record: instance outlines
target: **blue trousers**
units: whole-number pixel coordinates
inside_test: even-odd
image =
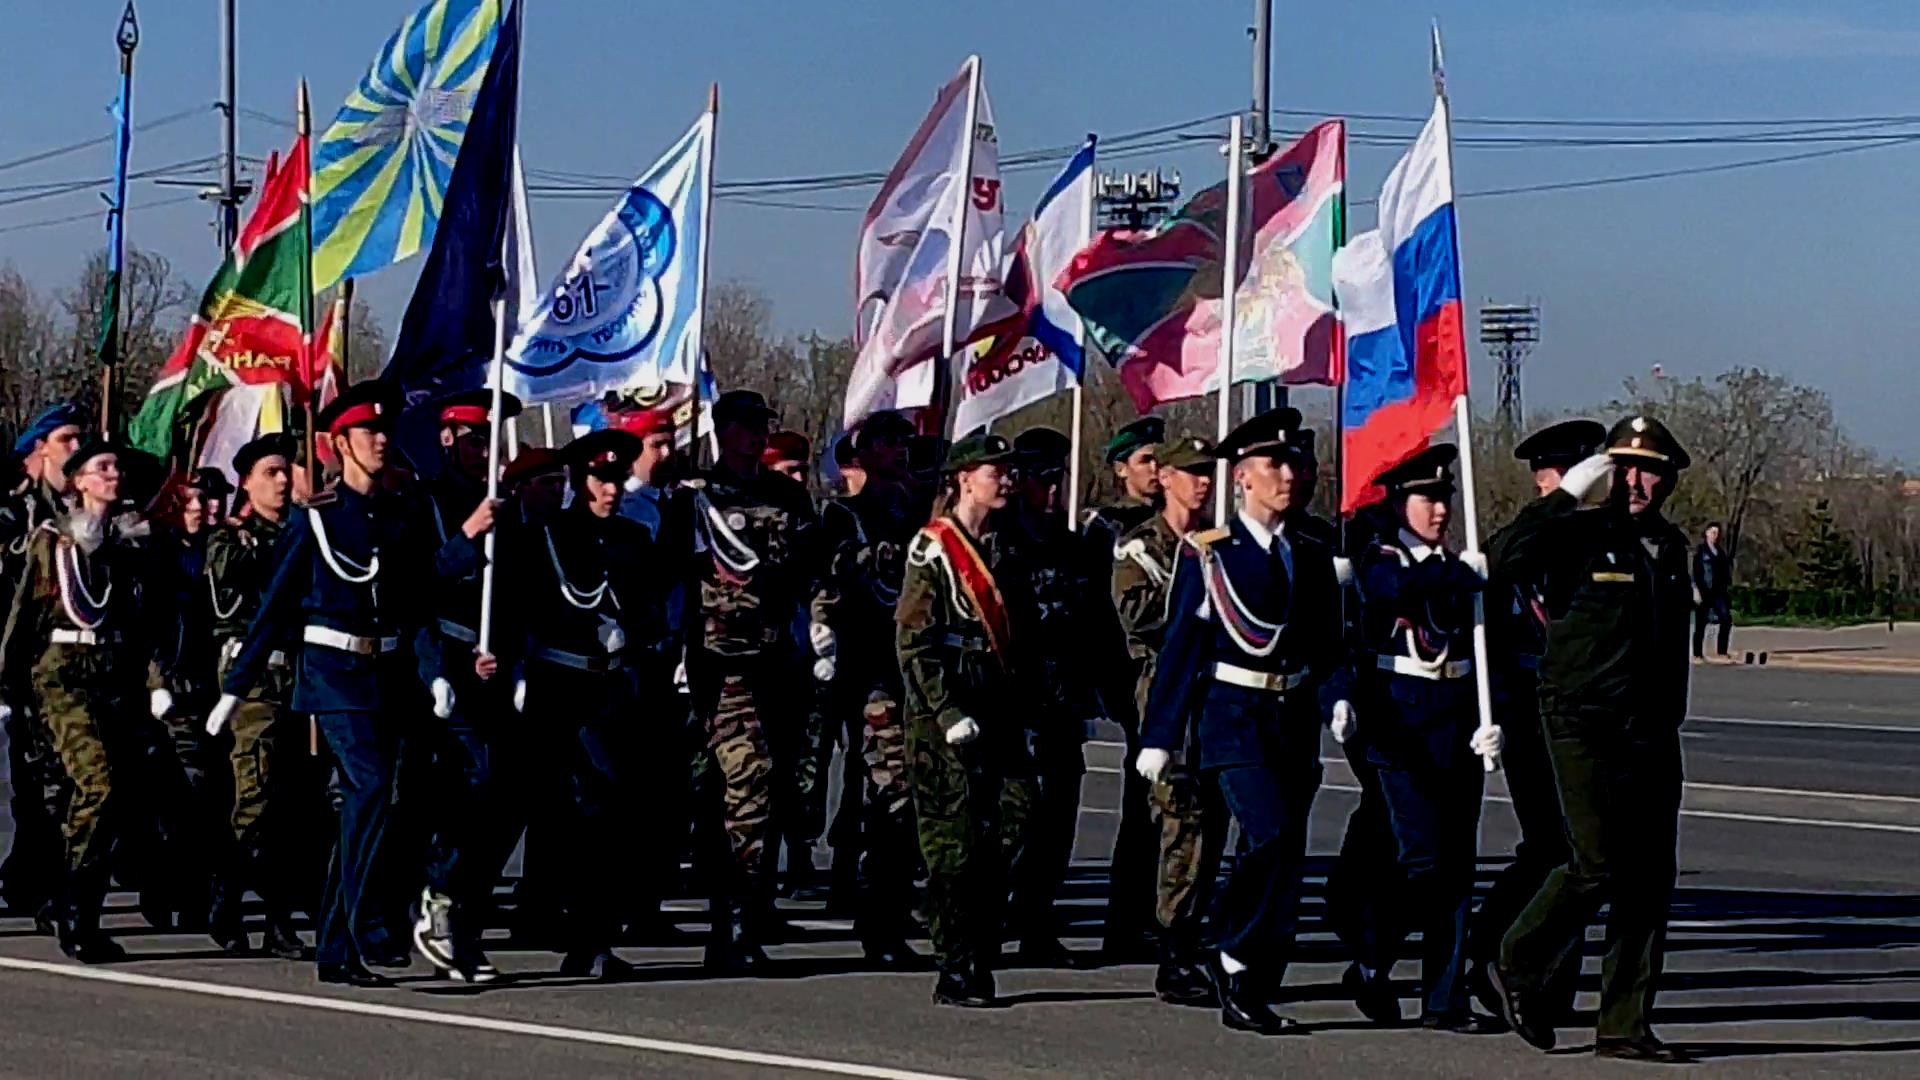
[[[1471,909],[1483,775],[1477,758],[1468,757],[1445,767],[1378,768],[1378,784],[1393,837],[1394,857],[1404,881],[1395,901],[1384,906],[1367,940],[1368,953],[1363,962],[1376,971],[1389,972],[1410,931],[1418,928],[1422,935],[1422,977],[1425,1015],[1458,1015],[1468,1010],[1468,991],[1463,978],[1467,951],[1466,925]]]
[[[1317,764],[1310,769],[1301,768],[1283,772],[1264,765],[1224,766],[1213,773],[1223,799],[1241,831],[1236,864],[1224,888],[1216,895],[1214,911],[1214,945],[1259,972],[1274,986],[1282,978],[1294,944],[1302,869],[1307,843],[1308,815],[1321,778]]]
[[[375,711],[315,713],[314,718],[335,761],[339,785],[339,835],[324,890],[317,933],[316,961],[323,964],[344,964],[364,954],[377,938],[378,901],[369,887],[389,820],[396,755],[390,719]]]
[[[444,720],[426,712],[417,727],[424,733],[420,741],[427,754],[423,793],[429,795],[416,810],[427,815],[426,883],[453,901],[456,929],[464,936],[477,939],[491,904],[492,892],[515,839],[506,837],[494,796],[497,763],[493,745],[502,721],[487,694],[494,689],[469,678],[457,691],[461,695],[453,716]],[[413,740],[410,736],[407,757],[411,758]]]

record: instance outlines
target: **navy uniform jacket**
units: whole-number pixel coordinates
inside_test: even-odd
[[[1227,528],[1194,535],[1184,545],[1172,581],[1167,628],[1148,699],[1142,746],[1173,751],[1186,747],[1187,721],[1197,713],[1198,767],[1210,769],[1242,765],[1296,766],[1309,762],[1317,769],[1320,717],[1346,690],[1338,620],[1338,595],[1331,550],[1315,540],[1289,532],[1282,533],[1291,550],[1292,576],[1288,582],[1278,553],[1263,550],[1238,515]],[[1216,610],[1203,579],[1205,563],[1214,560],[1248,615],[1277,630],[1277,643],[1265,657],[1248,650],[1224,620],[1241,616]],[[1271,674],[1307,673],[1306,681],[1283,696],[1214,679],[1216,662]]]
[[[405,497],[377,488],[366,496],[340,484],[322,506],[294,507],[274,552],[274,570],[239,655],[224,680],[223,692],[244,697],[260,678],[274,649],[284,649],[297,660],[292,709],[309,713],[374,711],[399,705],[390,695],[420,694],[421,688],[402,678],[411,650],[407,648],[422,619],[430,617],[430,590],[436,573],[457,573],[467,559],[457,549],[478,552],[459,532],[436,557],[431,522],[420,522]],[[401,639],[402,649],[375,657],[302,641],[307,625],[317,625],[360,637]],[[334,560],[348,576],[358,577],[378,559],[377,574],[359,583],[337,573],[324,557],[312,522],[315,514],[321,519]]]
[[[583,657],[607,657],[607,627],[617,626],[626,642],[620,653],[624,665],[638,665],[649,652],[668,657],[667,592],[672,583],[658,571],[655,542],[647,527],[617,513],[603,520],[578,501],[546,523],[522,526],[512,538],[515,562],[512,578],[512,609],[525,637],[523,648],[527,658],[537,657],[542,650],[555,650]]]
[[[1368,652],[1358,659],[1362,700],[1356,704],[1360,728],[1366,735],[1366,753],[1373,764],[1391,768],[1452,767],[1471,762],[1470,737],[1478,722],[1476,681],[1471,671],[1473,597],[1484,586],[1477,573],[1440,548],[1417,560],[1403,536],[1382,537],[1362,558],[1358,576],[1363,598],[1362,637]],[[1433,679],[1388,670],[1378,665],[1381,657],[1412,657],[1415,664],[1456,665],[1454,678]]]
[[[420,507],[437,548],[434,569],[437,579],[430,587],[431,609],[417,633],[415,647],[423,682],[430,684],[436,673],[447,673],[463,694],[473,685],[473,659],[477,645],[484,565],[484,537],[470,540],[462,531],[462,525],[485,496],[484,486],[458,478],[449,471],[427,484]],[[502,659],[501,670],[511,669],[513,649],[502,647],[513,639],[502,630],[505,582],[496,578],[494,601],[494,629],[489,648]],[[504,529],[495,544],[508,543]],[[507,679],[498,679],[493,686],[507,686]]]

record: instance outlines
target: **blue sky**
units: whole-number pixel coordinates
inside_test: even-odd
[[[1249,96],[1246,0],[909,2],[728,0],[663,5],[626,0],[528,0],[521,143],[529,168],[630,175],[644,167],[692,121],[711,80],[723,86],[717,173],[724,180],[885,169],[965,54],[981,52],[1004,153],[1155,126],[1241,107]],[[1903,145],[1797,164],[1632,185],[1462,201],[1460,208],[1468,298],[1537,299],[1544,308],[1544,341],[1525,377],[1530,407],[1597,401],[1658,362],[1671,374],[1712,373],[1739,362],[1777,369],[1828,390],[1855,436],[1911,462],[1920,460],[1913,375],[1920,332],[1909,250],[1920,230],[1913,179],[1920,146]],[[1427,110],[1426,21],[1442,19],[1457,117],[1664,119],[1824,117],[1906,114],[1920,84],[1920,13],[1909,0],[1792,4],[1784,0],[1570,3],[1547,0],[1349,0],[1339,4],[1277,2],[1273,104],[1331,114],[1418,114]],[[0,162],[106,131],[116,61],[111,42],[121,0],[12,4],[5,20],[6,62],[0,66]],[[290,117],[297,76],[310,78],[320,127],[415,0],[241,0],[239,90],[242,107]],[[855,213],[784,210],[723,201],[716,209],[714,273],[764,286],[785,329],[849,330]],[[1818,146],[1461,149],[1456,172],[1461,192],[1688,166],[1823,148]],[[216,95],[216,0],[144,0],[136,120],[209,105]],[[0,256],[46,286],[65,284],[101,236],[96,220],[9,232],[7,227],[86,213],[98,198],[86,192],[0,208]],[[216,264],[208,209],[191,201],[132,215],[129,240],[167,255],[196,289]],[[609,200],[536,200],[533,209],[542,275],[563,260]],[[215,153],[219,130],[212,111],[137,138],[136,169]],[[0,188],[106,174],[105,147],[0,173]],[[1127,164],[1178,167],[1193,191],[1223,172],[1212,146],[1198,143]],[[417,261],[366,280],[362,291],[392,325],[404,303]],[[1355,198],[1372,195],[1396,151],[1355,145],[1348,179]],[[291,132],[249,118],[240,125],[242,152],[260,156],[291,141]],[[1007,176],[1009,207],[1032,203],[1045,171]],[[800,201],[863,208],[867,192],[795,197]],[[134,204],[179,197],[179,190],[136,186]],[[1408,132],[1404,125],[1356,121],[1355,131]],[[1371,225],[1370,210],[1354,210],[1354,230]],[[1476,366],[1475,385],[1491,394],[1488,373]]]

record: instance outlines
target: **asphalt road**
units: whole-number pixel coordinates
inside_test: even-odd
[[[514,980],[479,994],[428,979],[420,963],[395,990],[340,994],[316,985],[309,966],[222,957],[201,937],[151,934],[124,906],[110,919],[138,960],[109,970],[72,967],[22,919],[0,919],[0,1076],[676,1076],[1242,1076],[1282,1071],[1335,1076],[1615,1075],[1630,1070],[1582,1055],[1588,1035],[1563,1028],[1565,1052],[1541,1056],[1510,1036],[1469,1038],[1366,1027],[1337,986],[1343,958],[1321,924],[1323,873],[1353,804],[1349,778],[1329,743],[1326,785],[1315,807],[1301,962],[1289,971],[1286,1008],[1308,1023],[1310,1035],[1271,1042],[1224,1031],[1212,1012],[1165,1007],[1151,998],[1148,966],[1004,972],[1000,986],[1011,1007],[984,1013],[935,1009],[927,1000],[928,974],[863,974],[848,924],[796,906],[802,940],[772,950],[786,970],[769,980],[706,980],[696,947],[623,950],[642,970],[632,984],[589,986],[556,977],[551,954],[494,951]],[[1685,745],[1689,779],[1681,830],[1681,881],[1670,927],[1668,972],[1655,1021],[1666,1038],[1692,1046],[1717,1076],[1910,1076],[1920,1074],[1920,704],[1920,676],[1718,668],[1699,669]],[[1094,744],[1071,895],[1077,947],[1091,948],[1099,934],[1121,750]],[[1500,867],[1515,834],[1497,777],[1483,818],[1483,878]],[[1594,928],[1581,1007],[1590,1008],[1599,963]],[[690,932],[705,925],[697,904],[675,904]],[[1416,966],[1404,962],[1398,973],[1410,999]]]

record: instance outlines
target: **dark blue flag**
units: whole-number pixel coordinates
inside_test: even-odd
[[[449,182],[433,242],[400,327],[392,358],[382,377],[400,390],[406,404],[396,432],[398,448],[421,474],[436,475],[441,464],[436,417],[428,405],[451,394],[486,386],[496,336],[491,302],[505,291],[507,282],[503,246],[512,212],[514,151],[517,127],[521,4],[515,3],[500,30]]]

